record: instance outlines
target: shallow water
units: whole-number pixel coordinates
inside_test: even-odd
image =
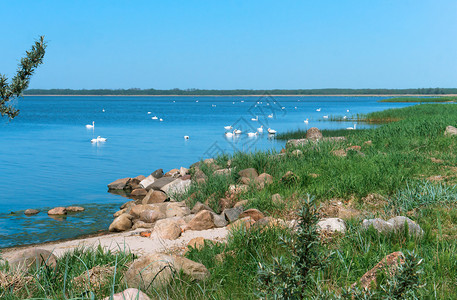
[[[285,144],[265,134],[250,138],[244,133],[256,130],[262,123],[265,129],[270,127],[280,132],[300,128],[346,128],[353,123],[330,122],[323,120],[324,115],[349,115],[411,105],[404,103],[378,103],[380,97],[166,97],[24,97],[17,104],[22,113],[12,122],[3,121],[0,125],[0,188],[3,192],[0,198],[0,248],[74,237],[106,229],[112,220],[111,215],[126,198],[107,193],[107,184],[119,178],[146,175],[161,167],[166,171],[173,168],[186,167],[202,158],[207,158],[223,152],[231,154],[234,150],[251,151],[257,149],[279,149]],[[46,207],[80,205],[86,208],[86,212],[68,215],[64,220],[54,220],[45,215]],[[227,139],[224,134],[226,125],[233,125],[244,132],[239,138]],[[41,213],[32,217],[25,217],[22,211],[28,208],[42,209]],[[105,143],[93,144],[89,141],[98,135],[108,139]],[[93,130],[84,128],[93,121],[96,125]],[[150,118],[154,116],[164,118],[162,122]],[[309,125],[302,121],[309,118]],[[258,115],[258,121],[250,120]]]

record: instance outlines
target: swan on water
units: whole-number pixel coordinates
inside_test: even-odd
[[[274,130],[270,128],[267,129],[267,130],[269,134],[276,134],[276,130]]]
[[[345,110],[348,112],[349,112],[349,109]]]
[[[309,119],[307,118],[308,119],[304,120],[304,123],[307,124],[309,123]]]
[[[343,119],[347,119],[347,116],[344,116]]]
[[[226,130],[230,130],[234,128],[231,126],[224,126],[225,131]]]
[[[105,109],[102,109],[102,112],[105,112]]]
[[[235,129],[234,132],[234,134],[240,134],[243,132],[241,130],[237,129]]]
[[[107,139],[108,138],[103,138],[99,136],[97,138],[91,139],[91,143],[105,142]]]
[[[147,112],[147,114],[151,114],[151,112]]]
[[[161,122],[164,120],[161,118],[158,120]]]
[[[260,133],[264,132],[263,131],[263,125],[261,125],[258,129],[257,127],[257,131]]]
[[[320,112],[321,110],[321,108],[316,109],[317,112]]]
[[[185,137],[184,135],[184,139],[188,140],[189,138],[190,137],[186,135]]]
[[[323,117],[324,119],[328,119],[329,116],[328,115],[324,115]]]
[[[275,115],[272,114],[268,115],[268,118],[273,118],[274,116]]]
[[[231,132],[226,132],[225,135],[227,137],[233,137],[233,133]]]
[[[93,120],[92,125],[88,124],[84,126],[88,129],[93,129],[94,127],[94,122]]]
[[[159,119],[158,118],[157,116],[154,116],[150,119],[155,120]]]
[[[197,100],[194,102],[198,103],[200,101]]]
[[[258,121],[258,116],[254,117],[256,118],[251,118],[251,121]]]
[[[216,105],[214,104],[212,104],[212,107],[216,107]]]
[[[247,134],[249,137],[253,137],[257,135],[259,133],[255,132],[256,133],[252,132],[248,132]]]
[[[356,125],[354,122],[353,127],[349,127],[345,129],[349,130],[355,130],[356,129]]]

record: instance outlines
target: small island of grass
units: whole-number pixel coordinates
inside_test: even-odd
[[[428,103],[449,102],[455,102],[457,99],[457,97],[454,96],[450,97],[442,97],[436,96],[438,97],[397,97],[380,100],[379,102],[388,102],[407,103],[411,102],[418,103]]]

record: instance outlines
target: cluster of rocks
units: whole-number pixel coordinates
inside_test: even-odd
[[[457,128],[453,126],[450,126],[450,125],[446,127],[445,131],[445,135],[452,136],[453,136],[457,135]]]
[[[152,229],[151,237],[159,237],[165,239],[177,239],[185,230],[192,230],[197,231],[223,227],[235,223],[240,219],[245,219],[241,222],[252,224],[265,217],[262,212],[255,209],[244,210],[247,200],[238,201],[238,196],[253,186],[260,189],[273,182],[273,177],[265,173],[259,174],[253,167],[239,171],[239,184],[230,186],[224,198],[220,198],[217,213],[206,204],[198,202],[191,208],[187,206],[186,201],[176,202],[177,196],[187,191],[193,181],[203,183],[206,179],[206,175],[200,168],[200,162],[191,166],[193,170],[191,177],[187,168],[174,169],[164,174],[162,169],[156,170],[148,176],[138,176],[134,178],[125,178],[119,179],[109,184],[108,188],[111,192],[121,191],[134,200],[124,203],[114,215],[115,218],[108,229],[113,232],[117,232],[139,228]],[[231,168],[220,168],[211,158],[203,162],[217,175],[224,176],[233,172]]]
[[[292,139],[287,141],[286,146],[287,147],[292,147],[290,146],[296,147],[308,144],[309,143],[315,143],[321,141],[343,141],[347,138],[343,136],[339,137],[323,137],[323,136],[319,129],[315,127],[311,127],[313,128],[308,129],[306,134],[306,138],[302,139]]]
[[[62,216],[66,215],[69,212],[81,212],[85,210],[84,207],[76,206],[70,206],[66,207],[56,207],[51,209],[46,212],[50,216]],[[27,216],[32,216],[37,214],[40,213],[40,210],[34,209],[26,209],[23,213]]]

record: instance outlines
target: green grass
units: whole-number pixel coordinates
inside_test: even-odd
[[[361,228],[361,219],[346,219],[348,231],[322,240],[321,246],[324,266],[312,273],[313,283],[303,287],[315,298],[336,298],[386,255],[395,251],[413,251],[423,260],[420,278],[421,287],[416,294],[417,299],[457,299],[457,265],[457,174],[457,138],[443,135],[447,125],[457,125],[457,106],[453,104],[426,104],[372,113],[362,117],[368,120],[375,120],[385,123],[371,130],[323,131],[325,136],[347,136],[345,141],[312,143],[295,148],[289,146],[281,157],[274,151],[235,154],[216,158],[216,163],[224,168],[229,160],[234,171],[228,176],[215,176],[212,168],[202,165],[201,169],[208,176],[205,183],[192,183],[189,192],[180,196],[179,200],[186,200],[191,208],[197,201],[206,202],[215,210],[219,210],[219,200],[224,197],[229,186],[239,183],[238,171],[250,167],[256,168],[259,173],[266,172],[274,177],[273,183],[260,190],[251,184],[246,192],[239,194],[233,201],[248,200],[247,208],[256,208],[271,216],[287,219],[294,216],[302,198],[309,194],[314,196],[318,203],[324,203],[331,199],[349,200],[364,216],[389,218],[395,215],[406,215],[419,224],[426,234],[421,238],[413,238],[404,232],[381,234],[371,229],[366,231]],[[200,250],[194,249],[186,254],[188,258],[203,263],[212,274],[206,281],[196,282],[180,273],[166,288],[155,291],[153,297],[160,299],[258,299],[256,293],[261,288],[258,278],[259,265],[272,263],[273,257],[282,256],[287,262],[292,256],[280,245],[281,237],[293,234],[287,230],[277,227],[268,229],[236,230],[225,243],[209,243]],[[77,252],[60,259],[57,273],[40,273],[28,294],[25,290],[13,294],[3,291],[3,299],[21,299],[27,296],[56,299],[90,297],[63,283],[95,265],[118,264],[119,274],[114,282],[94,292],[98,298],[123,289],[121,278],[126,263],[132,259],[129,253],[115,255],[110,253],[97,256],[94,251],[87,253]],[[373,193],[381,194],[387,201],[374,211],[371,203],[364,203],[364,197]],[[345,157],[334,156],[333,151],[355,146],[361,146],[360,152],[348,150]],[[289,170],[299,178],[295,181],[285,182],[280,178]],[[441,183],[432,183],[424,179],[434,175],[444,175]],[[284,138],[302,138],[305,132],[289,132]],[[278,193],[282,196],[283,202],[274,203],[271,196]],[[220,262],[215,257],[226,252],[225,258]],[[291,153],[297,148],[304,154],[296,156]]]
[[[424,103],[445,102],[455,102],[457,99],[457,97],[441,97],[437,96],[439,97],[397,97],[380,100],[379,102],[406,102],[404,103],[411,102]]]

